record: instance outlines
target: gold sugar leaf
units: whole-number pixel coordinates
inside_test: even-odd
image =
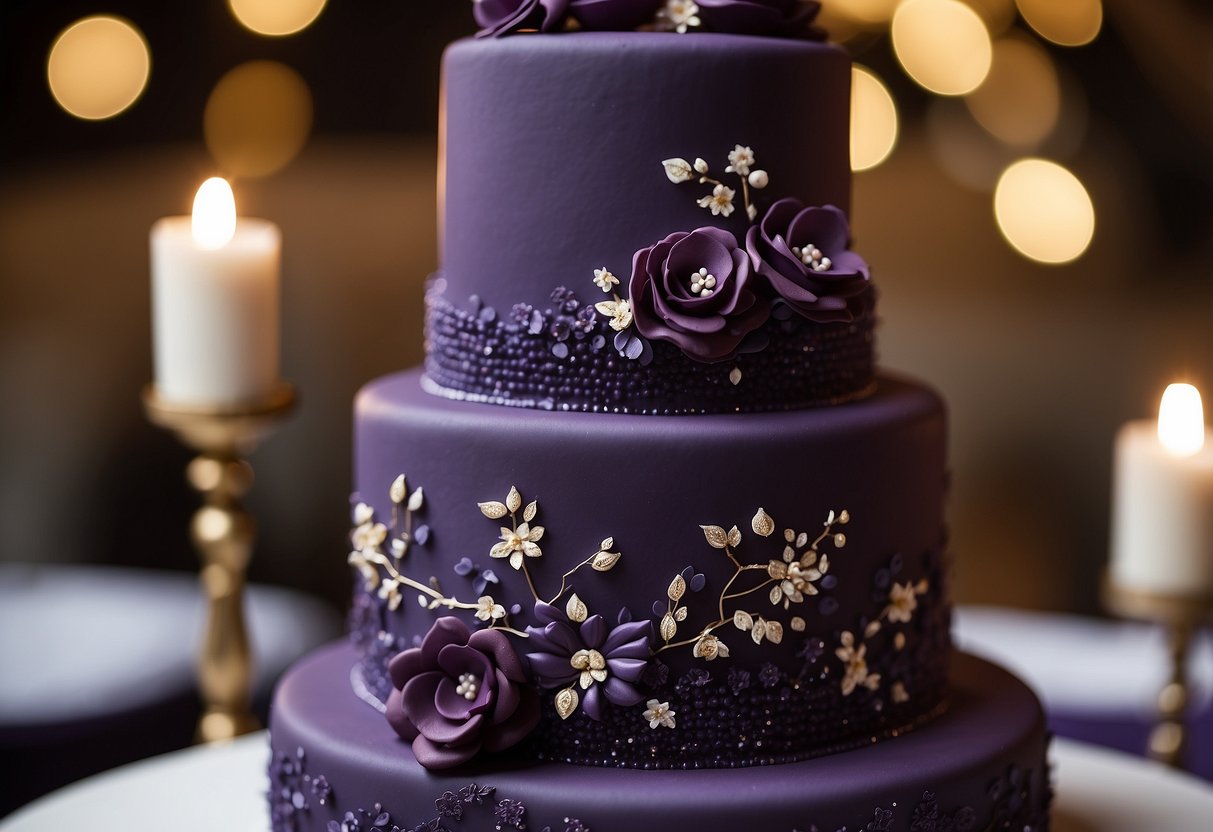
[[[522,498],[516,487],[512,486],[506,500],[506,505],[510,513],[517,512],[522,505]]]
[[[599,551],[594,557],[591,563],[592,568],[596,571],[603,572],[611,571],[620,559],[622,554],[615,552]]]
[[[834,535],[833,542],[835,547],[839,549],[843,548],[846,545],[847,539],[844,533],[838,533]]]
[[[663,641],[668,643],[676,635],[677,629],[677,625],[674,618],[670,613],[666,613],[661,620],[659,627],[659,631]]]
[[[790,624],[793,631],[802,632],[806,629],[806,622],[802,617],[796,616],[791,619]]]
[[[880,632],[881,628],[881,623],[879,620],[875,620],[870,622],[865,629],[865,638],[870,638]]]
[[[836,517],[834,510],[830,510],[825,521],[825,525],[827,526],[834,525]]]
[[[722,527],[712,525],[706,525],[701,528],[709,545],[718,549],[725,549],[728,545],[728,536]]]
[[[413,512],[419,511],[422,507],[424,500],[424,495],[422,487],[418,487],[410,496],[408,500],[407,509],[408,511]]]
[[[571,687],[560,691],[556,695],[554,701],[555,707],[558,714],[562,720],[568,719],[575,711],[579,702],[579,697],[576,691]]]
[[[688,608],[685,606],[680,606],[674,612],[675,621],[682,622],[687,618],[688,612]]]
[[[601,542],[600,546],[600,550],[606,551],[612,548],[614,544],[613,537],[607,537]]]
[[[764,637],[767,631],[767,622],[760,617],[754,623],[753,627],[750,631],[751,638],[755,644],[761,644]]]
[[[850,516],[849,511],[844,509],[840,513],[838,517],[838,523],[844,525],[850,522]]]
[[[782,641],[784,633],[783,627],[781,623],[777,621],[768,621],[766,624],[766,636],[769,641],[774,644],[778,644]]]
[[[795,536],[795,532],[790,528],[784,530],[784,535],[785,541],[789,544],[793,543]]]
[[[761,537],[769,537],[774,531],[775,527],[775,523],[772,517],[766,513],[764,509],[760,507],[752,519],[751,524],[752,530]]]
[[[393,503],[398,504],[403,502],[407,493],[407,484],[405,475],[400,474],[393,482],[389,490],[389,496]]]
[[[727,541],[730,546],[737,547],[741,541],[741,533],[737,526],[733,526],[729,531],[727,537]]]
[[[804,547],[808,541],[808,536],[806,532],[801,532],[797,537],[794,545],[798,548]]]
[[[667,597],[672,601],[676,603],[682,598],[686,591],[687,587],[685,579],[679,574],[674,577],[667,590]]]
[[[737,610],[734,615],[733,619],[733,623],[736,628],[743,631],[749,631],[754,625],[753,618],[749,613],[743,610]]]
[[[588,617],[588,609],[584,602],[574,592],[569,598],[566,604],[566,614],[569,620],[576,623],[584,622]]]
[[[527,505],[524,511],[523,518],[525,522],[531,522],[537,514],[537,500],[534,500]]]
[[[770,589],[769,597],[770,603],[774,605],[781,602],[783,595],[781,585],[777,584]]]
[[[503,503],[495,501],[479,503],[478,506],[483,515],[489,519],[496,520],[505,516],[508,512],[507,508]]]

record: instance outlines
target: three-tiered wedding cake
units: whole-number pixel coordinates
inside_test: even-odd
[[[274,830],[663,830],[682,825],[699,830],[1046,830],[1049,793],[1044,721],[1036,698],[1006,671],[951,650],[943,514],[947,483],[944,405],[927,387],[873,372],[874,292],[865,263],[849,246],[849,59],[813,36],[813,5],[781,0],[481,0],[475,7],[484,36],[454,44],[445,54],[440,173],[442,266],[427,295],[427,366],[371,382],[356,400],[355,592],[350,642],[306,657],[280,684],[272,714],[271,804]],[[629,31],[655,15],[666,31]]]

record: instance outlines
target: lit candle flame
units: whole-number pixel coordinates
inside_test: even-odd
[[[236,213],[233,193],[230,185],[224,178],[212,177],[204,182],[198,190],[193,203],[192,222],[192,235],[197,245],[203,249],[212,250],[224,247],[231,241],[235,233],[236,223]]]
[[[1202,402],[1199,391],[1192,384],[1170,384],[1164,392],[1159,408],[1158,429],[1159,440],[1165,449],[1176,456],[1183,457],[1195,455],[1204,447],[1205,431]]]

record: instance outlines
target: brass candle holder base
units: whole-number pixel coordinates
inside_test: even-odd
[[[201,494],[203,503],[192,519],[191,536],[201,562],[200,581],[208,602],[207,624],[198,662],[198,681],[204,709],[195,734],[199,742],[210,742],[228,739],[260,729],[251,711],[252,665],[243,606],[245,577],[255,538],[255,521],[240,502],[253,484],[253,468],[244,458],[273,432],[294,407],[296,397],[293,386],[283,383],[261,402],[244,407],[222,408],[185,407],[163,400],[151,384],[144,389],[142,398],[146,414],[151,423],[170,431],[199,454],[187,466],[187,481]]]
[[[1213,596],[1176,596],[1146,592],[1121,586],[1105,578],[1102,595],[1105,607],[1118,616],[1161,624],[1167,631],[1170,649],[1170,674],[1157,699],[1159,718],[1150,735],[1148,751],[1150,757],[1173,768],[1183,769],[1187,738],[1185,715],[1189,702],[1187,663],[1193,634],[1213,618]]]

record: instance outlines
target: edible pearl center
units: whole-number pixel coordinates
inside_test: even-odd
[[[459,678],[458,684],[456,687],[456,694],[461,696],[469,701],[473,701],[477,697],[480,685],[480,679],[471,673],[462,673]]]
[[[829,270],[832,266],[832,261],[818,248],[814,245],[810,243],[803,247],[793,247],[791,251],[801,260],[802,264],[816,272],[823,272]]]
[[[711,294],[717,285],[717,278],[708,272],[706,266],[692,275],[690,287],[692,294],[705,296]]]

